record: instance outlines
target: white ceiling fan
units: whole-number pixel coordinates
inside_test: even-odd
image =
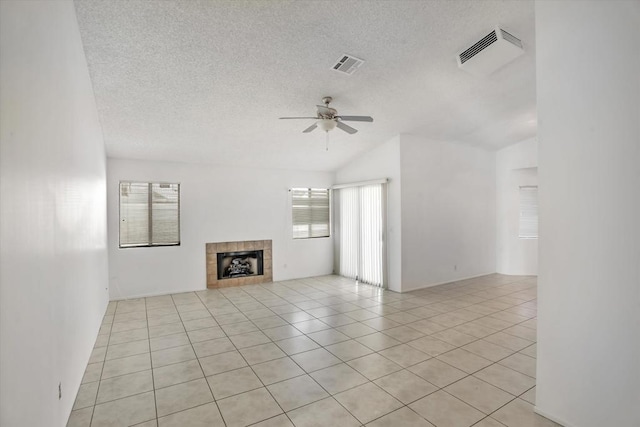
[[[328,132],[336,127],[350,134],[355,134],[358,130],[342,122],[348,121],[373,122],[373,118],[369,116],[344,116],[338,115],[337,110],[328,106],[332,102],[332,97],[328,96],[322,98],[322,100],[325,105],[317,105],[317,117],[282,117],[279,119],[305,119],[316,120],[316,122],[304,130],[303,133],[308,133],[319,127],[322,131]]]

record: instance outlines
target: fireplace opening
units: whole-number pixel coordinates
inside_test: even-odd
[[[255,251],[227,252],[221,253],[217,253],[217,262],[218,266],[217,271],[218,275],[218,279],[225,279],[259,275],[263,275],[263,250],[257,250]]]

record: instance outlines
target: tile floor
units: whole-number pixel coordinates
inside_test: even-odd
[[[185,293],[110,303],[67,426],[257,426],[355,426],[518,427],[558,425],[534,413],[536,364],[536,279],[531,277],[491,275],[402,294],[385,291],[335,276],[327,276],[267,284]]]

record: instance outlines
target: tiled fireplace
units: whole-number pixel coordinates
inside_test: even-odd
[[[210,243],[206,243],[206,256],[207,288],[217,288],[271,282],[273,278],[272,271],[272,240],[259,240],[257,241],[243,241]]]

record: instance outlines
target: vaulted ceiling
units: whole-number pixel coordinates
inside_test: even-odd
[[[210,163],[238,166],[331,171],[400,133],[411,133],[429,138],[470,144],[493,150],[536,135],[534,18],[533,1],[486,1],[464,0],[405,1],[359,0],[321,1],[263,1],[183,0],[169,1],[75,0],[78,20],[109,157]],[[457,68],[456,55],[490,32],[497,24],[523,41],[525,54],[488,77],[478,78]],[[300,132],[314,121],[278,120],[280,116],[314,116],[323,96],[334,96],[332,106],[345,115],[372,115],[374,123],[349,123],[360,131],[352,136],[337,129],[329,133],[329,151],[325,151],[325,134],[319,130],[306,135]],[[345,52],[366,61],[353,76],[330,69]]]

